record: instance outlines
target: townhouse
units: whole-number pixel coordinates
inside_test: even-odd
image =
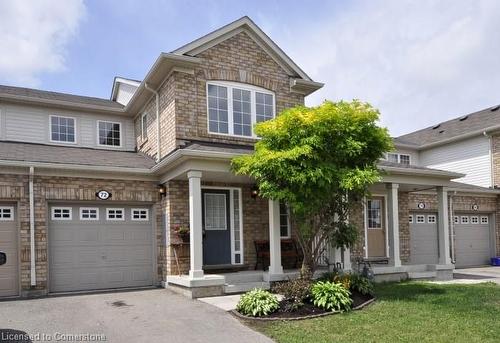
[[[165,286],[193,297],[235,292],[256,286],[268,287],[270,282],[295,275],[295,267],[281,256],[282,242],[294,242],[294,232],[283,204],[257,196],[253,179],[231,174],[230,158],[251,152],[256,139],[253,129],[255,123],[273,118],[284,109],[305,103],[304,98],[322,87],[293,62],[268,36],[246,16],[171,52],[160,54],[143,80],[115,77],[110,100],[0,85],[0,250],[8,254],[7,264],[0,268],[0,297],[27,297],[54,293],[122,288]],[[372,189],[373,196],[361,203],[350,218],[360,229],[362,238],[352,250],[338,251],[326,246],[322,264],[340,263],[344,269],[355,268],[356,261],[371,261],[378,279],[431,278],[449,279],[455,266],[483,264],[498,251],[497,190],[477,175],[475,161],[461,168],[432,162],[441,160],[429,151],[460,141],[430,139],[428,143],[416,133],[395,139],[398,150],[379,163],[384,176]],[[269,266],[259,266],[256,242],[267,242]],[[189,240],[184,239],[177,231],[189,227]],[[496,153],[491,150],[489,160],[493,167]],[[478,243],[479,231],[485,238]],[[493,139],[485,134],[479,139]]]

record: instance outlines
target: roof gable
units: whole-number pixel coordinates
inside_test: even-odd
[[[290,75],[296,76],[308,81],[313,80],[296,64],[291,59],[284,51],[261,30],[249,17],[245,16],[208,34],[185,45],[173,51],[172,53],[191,56],[195,56],[208,49],[242,32],[244,32],[251,38]]]

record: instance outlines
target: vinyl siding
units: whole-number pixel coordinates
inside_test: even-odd
[[[10,141],[27,142],[34,143],[97,148],[132,151],[135,150],[135,142],[133,120],[128,118],[70,111],[64,111],[56,109],[49,109],[7,104],[0,104],[0,139]],[[63,116],[75,118],[76,134],[76,144],[52,142],[50,140],[50,122],[49,117],[53,115]],[[122,147],[103,147],[97,145],[97,120],[117,122],[121,123],[122,131]]]
[[[117,93],[116,100],[119,103],[125,106],[126,106],[131,99],[138,87],[131,85],[123,83],[120,83],[119,86]]]
[[[481,136],[437,147],[420,152],[420,165],[432,168],[457,172],[467,174],[464,178],[457,179],[453,181],[462,182],[485,187],[491,187],[491,166],[490,143],[489,138]]]

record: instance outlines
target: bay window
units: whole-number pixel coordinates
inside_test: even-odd
[[[244,84],[240,84],[232,82],[207,82],[208,131],[210,133],[247,137],[255,137],[252,126],[256,123],[275,118],[275,99],[273,93],[262,88]]]

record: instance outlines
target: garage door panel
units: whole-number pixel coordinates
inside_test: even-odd
[[[59,205],[62,207],[73,206],[73,221],[51,221],[49,229],[50,262],[50,291],[55,292],[113,288],[147,286],[152,284],[153,275],[152,226],[141,222],[130,221],[130,208],[123,206],[118,206],[125,208],[125,219],[119,222],[106,220],[106,206],[98,205],[82,205],[82,207],[98,207],[100,220],[96,221],[79,220],[79,206],[73,205]],[[110,204],[110,208],[118,207]]]
[[[18,229],[17,212],[15,204],[8,204],[0,203],[0,207],[7,207],[11,209],[9,218],[5,217],[0,218],[0,245],[0,251],[6,253],[7,257],[7,263],[0,267],[0,297],[15,296],[19,295],[19,267],[18,244],[18,236],[19,234]]]
[[[479,266],[489,264],[489,259],[491,254],[490,249],[490,235],[491,229],[489,224],[471,223],[470,222],[466,224],[456,223],[454,226],[456,252],[455,250],[456,267],[468,267]],[[477,217],[477,214],[460,214],[460,218],[465,217]]]
[[[411,245],[410,254],[410,259],[412,264],[434,264],[438,262],[438,242],[437,223],[428,223],[427,219],[429,215],[435,215],[435,213],[419,213],[410,214],[414,217],[414,222],[410,224],[410,241]],[[416,219],[417,215],[424,215],[425,221],[424,223],[416,223]]]

